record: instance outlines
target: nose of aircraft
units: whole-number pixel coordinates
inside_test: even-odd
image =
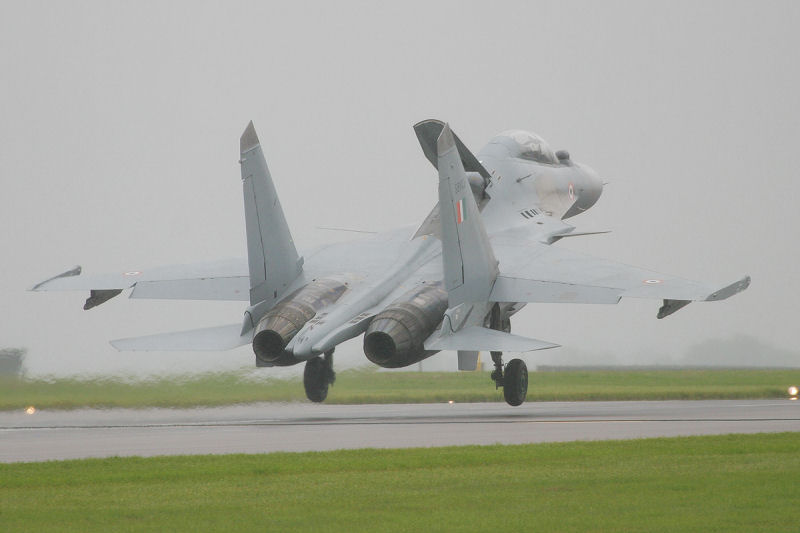
[[[582,210],[586,210],[595,204],[602,193],[603,187],[603,182],[597,173],[591,167],[581,164],[580,169],[584,176],[585,181],[581,190],[579,200],[580,206]]]

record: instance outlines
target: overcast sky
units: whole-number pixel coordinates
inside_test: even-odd
[[[411,125],[425,118],[445,119],[475,153],[493,136],[506,129],[530,129],[598,171],[609,183],[595,208],[570,222],[587,229],[613,229],[613,233],[556,244],[643,267],[724,285],[750,273],[754,281],[747,292],[721,303],[694,304],[663,321],[655,318],[660,302],[625,300],[617,306],[530,305],[512,320],[515,332],[564,345],[561,349],[525,355],[530,365],[579,355],[596,363],[674,361],[698,343],[744,335],[797,354],[799,182],[796,169],[800,127],[800,2],[410,2],[143,2],[29,2],[0,4],[0,241],[2,253],[0,346],[27,346],[29,372],[87,374],[243,367],[253,362],[249,346],[222,355],[117,353],[108,339],[239,322],[244,303],[163,302],[117,298],[90,312],[81,310],[85,293],[25,293],[26,287],[80,263],[86,272],[120,272],[152,266],[243,256],[246,252],[237,141],[248,121],[254,120],[293,234],[300,247],[352,236],[315,229],[318,225],[374,230],[418,224],[436,202],[437,176],[418,146]],[[338,350],[346,363],[364,362],[359,339]]]

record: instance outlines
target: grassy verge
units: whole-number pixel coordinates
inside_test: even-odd
[[[795,433],[525,445],[397,450],[363,450],[320,453],[104,459],[0,465],[0,525],[4,531],[367,531],[782,531],[796,527],[800,471],[800,441]]]
[[[39,408],[112,407],[144,407],[155,406],[174,407],[207,406],[264,401],[306,401],[301,380],[252,379],[252,374],[231,372],[137,382],[113,380],[0,380],[0,410],[20,409],[31,404]],[[743,398],[766,398],[785,397],[789,385],[800,385],[800,370],[665,370],[627,371],[575,371],[530,373],[528,401],[617,400]],[[349,370],[338,373],[337,381],[330,391],[327,403],[415,403],[448,401],[467,402],[502,402],[502,391],[496,391],[487,373],[411,372],[377,372],[373,370]]]

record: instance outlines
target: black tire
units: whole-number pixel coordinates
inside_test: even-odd
[[[311,401],[318,403],[322,402],[326,399],[328,391],[328,369],[323,358],[316,357],[307,361],[304,370],[304,386],[307,398]]]
[[[503,388],[505,401],[512,406],[519,406],[524,402],[527,394],[528,382],[528,376],[526,364],[522,359],[513,359],[506,365],[504,373],[504,384]]]

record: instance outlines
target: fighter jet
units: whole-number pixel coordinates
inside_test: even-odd
[[[413,126],[425,156],[439,172],[438,202],[419,228],[403,228],[354,242],[332,244],[298,253],[284,214],[253,123],[249,123],[239,141],[248,258],[244,260],[128,271],[117,274],[84,276],[80,266],[33,286],[31,290],[90,290],[84,309],[92,309],[129,288],[131,298],[210,300],[240,300],[249,303],[239,324],[111,341],[117,350],[227,350],[251,343],[258,367],[288,366],[304,363],[304,387],[309,400],[322,403],[335,379],[333,356],[336,345],[362,334],[365,358],[384,368],[407,367],[443,350],[456,351],[459,370],[475,370],[479,351],[489,351],[495,368],[490,377],[509,405],[518,406],[526,399],[528,378],[525,362],[517,357],[504,366],[502,352],[522,352],[558,347],[552,343],[511,334],[509,319],[528,303],[618,303],[622,297],[662,299],[656,318],[666,317],[694,301],[721,301],[749,287],[749,275],[728,286],[708,285],[592,257],[553,245],[562,239],[587,234],[564,221],[593,207],[603,191],[603,182],[594,170],[573,160],[567,151],[554,152],[540,136],[523,131],[507,131],[496,136],[475,156],[443,121],[427,120]]]

